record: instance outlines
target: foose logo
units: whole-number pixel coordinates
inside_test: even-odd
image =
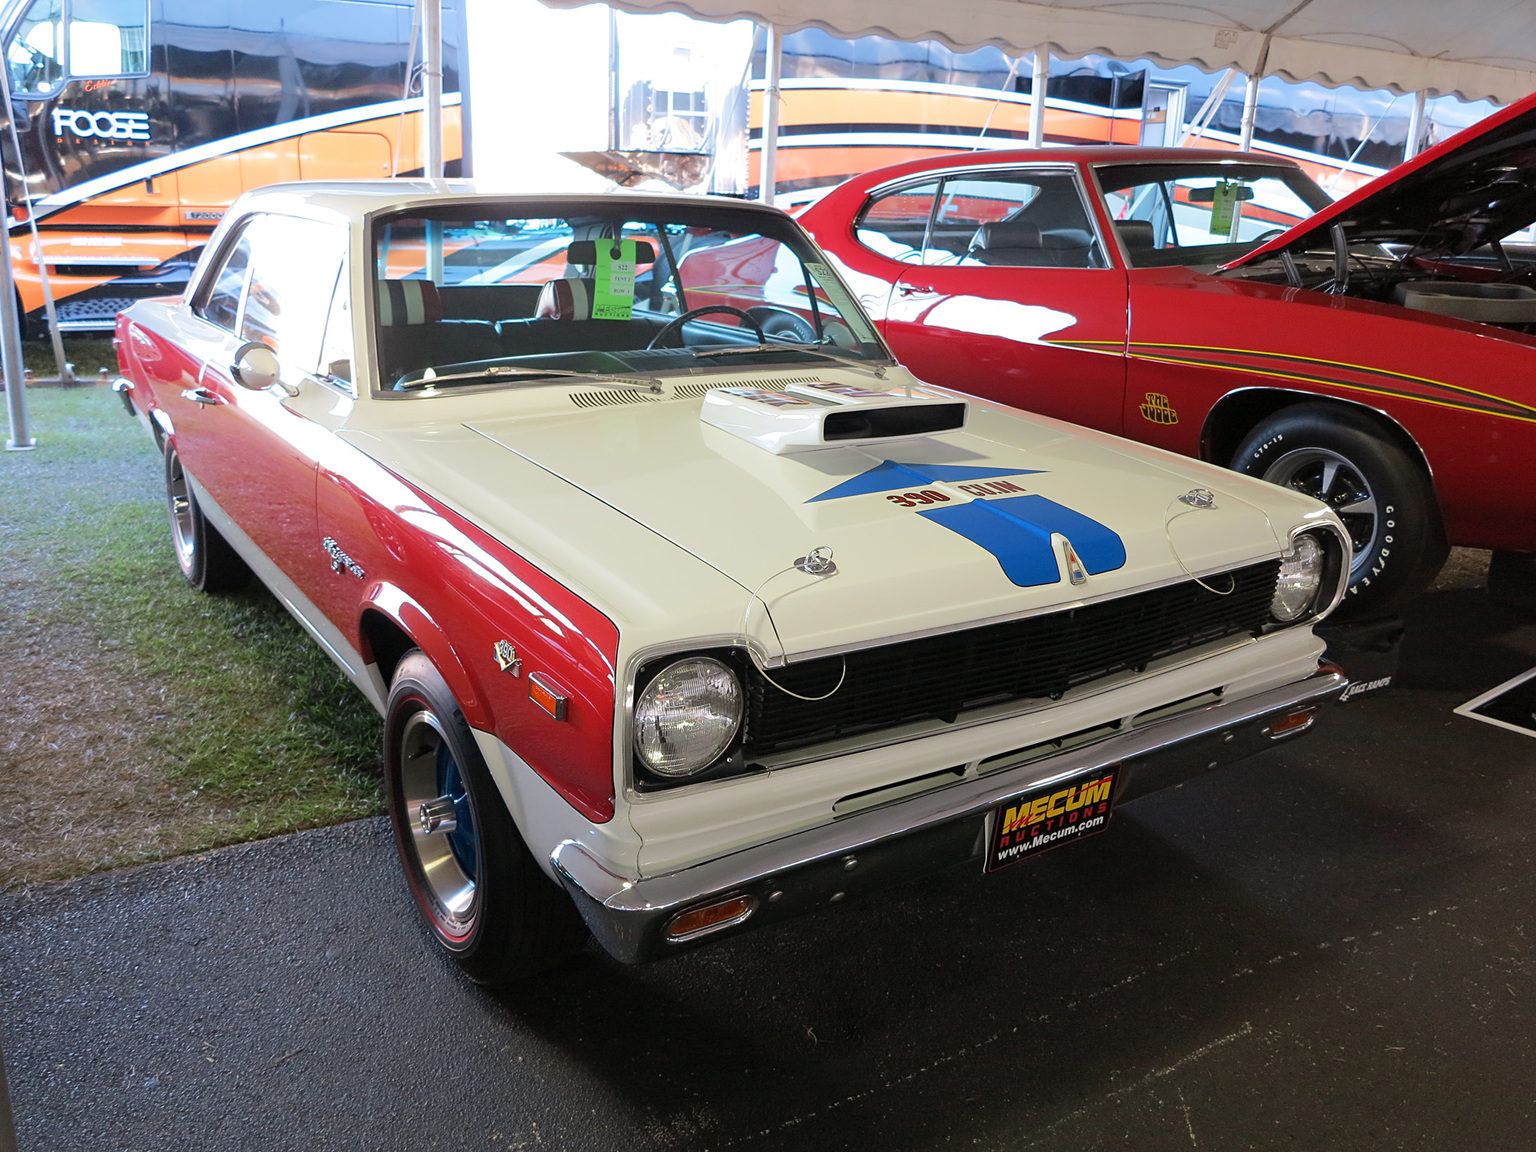
[[[94,138],[147,141],[151,139],[148,114],[131,112],[90,112],[67,109],[55,109],[52,114],[55,136],[63,136],[67,131],[81,138]]]

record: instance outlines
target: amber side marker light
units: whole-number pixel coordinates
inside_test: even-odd
[[[1286,714],[1270,722],[1267,730],[1272,740],[1305,730],[1315,721],[1316,707],[1307,707]]]
[[[669,921],[664,930],[665,937],[670,941],[679,942],[691,939],[707,933],[740,923],[749,917],[755,908],[755,900],[749,896],[738,896],[702,907],[689,910],[678,914]]]

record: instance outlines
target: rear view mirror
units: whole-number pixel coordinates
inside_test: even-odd
[[[1215,186],[1202,188],[1192,188],[1188,190],[1189,201],[1193,203],[1214,203],[1216,190]],[[1242,201],[1250,201],[1254,199],[1255,193],[1251,187],[1240,185],[1232,186],[1228,194],[1229,200]]]
[[[236,382],[248,389],[255,391],[264,390],[279,382],[280,368],[276,354],[263,343],[253,341],[245,344],[235,353],[235,361],[229,369]]]

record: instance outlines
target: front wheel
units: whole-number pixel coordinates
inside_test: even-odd
[[[492,984],[527,977],[556,967],[578,950],[586,932],[569,898],[540,870],[522,840],[447,683],[423,653],[415,649],[403,657],[394,676],[386,710],[384,781],[395,841],[413,898],[439,946],[477,983]]]
[[[1350,537],[1354,551],[1348,591],[1336,614],[1339,619],[1358,619],[1389,614],[1428,587],[1449,552],[1432,484],[1423,469],[1367,419],[1338,406],[1305,403],[1276,413],[1254,429],[1239,447],[1230,465],[1234,469],[1301,492],[1324,502],[1338,515]]]

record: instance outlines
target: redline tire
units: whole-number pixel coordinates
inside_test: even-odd
[[[165,450],[165,485],[173,551],[184,578],[193,589],[207,593],[229,592],[243,587],[251,577],[249,568],[222,536],[207,520],[198,504],[192,484],[174,448],[168,445]]]
[[[1333,507],[1349,531],[1355,550],[1347,594],[1334,616],[1341,620],[1382,616],[1397,610],[1427,587],[1446,559],[1448,546],[1430,478],[1419,464],[1386,437],[1370,419],[1337,405],[1309,403],[1280,410],[1253,429],[1234,453],[1231,468],[1312,495]]]
[[[393,679],[385,714],[384,782],[395,842],[411,893],[436,944],[476,982],[490,985],[526,978],[562,966],[580,949],[587,931],[567,895],[539,869],[520,835],[446,681],[420,649],[402,657]],[[442,825],[428,830],[428,819],[443,819]]]

